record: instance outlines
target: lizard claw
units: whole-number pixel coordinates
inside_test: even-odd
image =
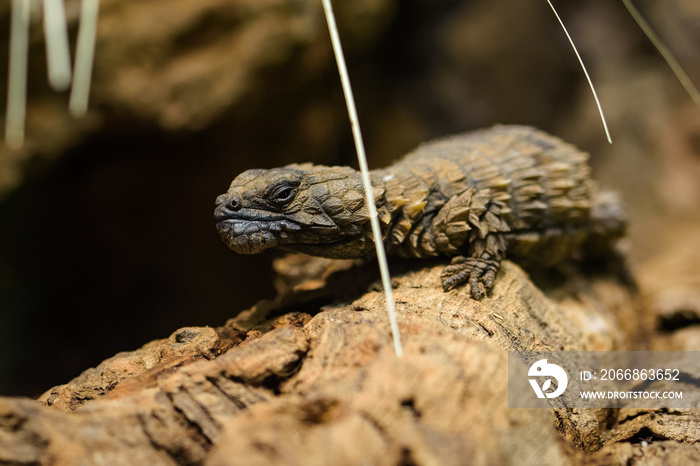
[[[443,290],[448,291],[468,282],[470,286],[470,291],[473,298],[480,301],[494,285],[495,275],[499,267],[499,262],[492,260],[485,260],[458,256],[453,259],[451,264],[445,267],[441,275]]]

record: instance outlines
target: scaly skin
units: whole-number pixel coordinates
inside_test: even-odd
[[[453,256],[441,275],[445,291],[467,282],[474,299],[481,299],[492,286],[505,252],[520,262],[552,265],[575,253],[590,238],[610,244],[624,233],[625,217],[616,197],[599,196],[591,179],[586,154],[556,138],[533,128],[517,126],[497,126],[493,128],[426,143],[389,168],[371,171],[372,186],[386,249],[389,255],[407,257]],[[359,171],[346,167],[330,167],[305,164],[267,170],[248,170],[234,179],[227,193],[217,197],[215,214],[219,233],[230,248],[238,253],[251,254],[273,247],[331,258],[357,258],[367,256],[375,249]]]

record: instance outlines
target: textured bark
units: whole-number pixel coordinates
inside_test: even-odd
[[[40,402],[23,399],[0,400],[0,460],[15,464],[38,462],[42,464],[355,464],[363,461],[378,464],[572,464],[572,452],[596,451],[609,435],[611,442],[634,435],[646,425],[639,415],[624,434],[610,435],[608,428],[617,415],[603,410],[559,412],[507,409],[506,349],[603,350],[631,348],[638,344],[643,329],[631,325],[639,311],[630,292],[607,277],[586,279],[571,273],[563,283],[543,294],[519,267],[506,260],[492,297],[477,303],[462,289],[444,293],[440,286],[440,263],[395,263],[395,291],[406,356],[399,360],[394,356],[382,293],[367,281],[374,266],[293,256],[278,263],[278,271],[295,270],[296,277],[287,276],[276,301],[262,303],[219,328],[186,328],[133,352],[121,353],[42,396]],[[370,290],[347,299],[352,283]],[[299,269],[308,271],[304,280],[299,277]],[[658,438],[675,438],[662,432]],[[334,299],[345,294],[344,303]]]
[[[376,285],[375,265],[291,255],[277,262],[279,296],[273,301],[264,301],[218,328],[185,328],[135,351],[120,353],[66,384],[50,390],[37,400],[0,398],[0,462],[11,464],[298,464],[631,464],[681,463],[699,458],[700,418],[694,410],[524,410],[507,408],[507,350],[619,350],[658,347],[669,340],[669,330],[660,331],[667,309],[643,305],[659,292],[652,274],[669,272],[657,264],[642,273],[644,301],[612,277],[584,276],[572,270],[535,279],[544,292],[515,264],[505,260],[492,296],[475,302],[465,290],[441,291],[439,262],[394,262],[394,289],[405,353],[400,360],[394,355],[383,295]]]

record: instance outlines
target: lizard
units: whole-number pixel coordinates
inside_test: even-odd
[[[608,251],[625,232],[626,219],[620,199],[613,193],[599,191],[591,177],[587,154],[558,138],[530,126],[498,125],[491,128],[444,138],[423,144],[393,165],[370,171],[373,194],[388,256],[420,258],[445,256],[453,258],[441,273],[442,288],[446,291],[468,283],[473,299],[481,300],[494,285],[497,273],[506,253],[518,263],[551,266],[588,248],[588,244],[603,244]],[[274,248],[337,259],[367,257],[375,249],[360,173],[349,167],[306,164],[292,164],[281,168],[247,170],[234,179],[227,192],[216,199],[215,216],[218,232],[230,249],[238,253],[251,254]]]

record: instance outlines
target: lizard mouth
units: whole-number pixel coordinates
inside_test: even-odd
[[[338,237],[335,224],[331,227],[326,226],[301,223],[281,214],[245,208],[234,211],[225,207],[221,206],[215,210],[216,226],[220,235],[229,248],[240,254],[256,254],[270,248],[279,248],[292,251],[303,252],[314,250],[320,244],[333,244],[337,245],[354,240],[350,237]]]
[[[264,222],[285,220],[286,219],[283,215],[251,209],[242,209],[234,211],[224,206],[218,206],[214,212],[215,219],[219,222],[232,221]]]
[[[241,254],[255,254],[270,248],[286,244],[292,239],[292,233],[302,229],[298,224],[285,219],[262,219],[258,218],[254,220],[237,218],[229,218],[219,221],[216,226],[219,233],[230,249]]]
[[[320,228],[313,226],[304,227],[288,219],[276,220],[251,220],[235,218],[230,218],[219,221],[216,225],[219,234],[230,249],[239,254],[257,254],[267,249],[275,247],[298,252],[304,252],[307,247],[320,244],[341,244],[353,241],[352,237],[327,237],[319,232]]]

